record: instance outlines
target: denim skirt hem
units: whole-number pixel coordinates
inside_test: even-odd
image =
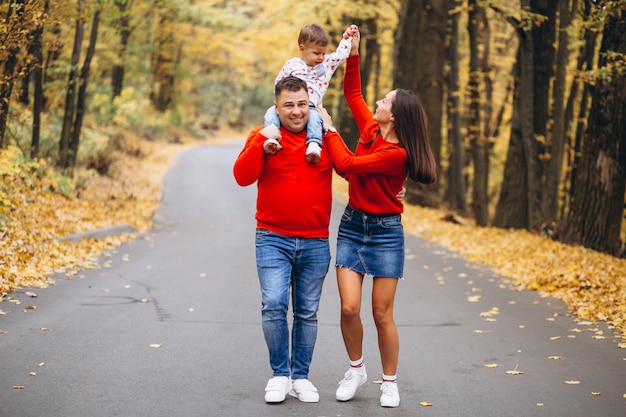
[[[344,267],[362,274],[377,277],[389,277],[402,279],[403,275],[404,258],[405,254],[404,247],[404,235],[401,220],[401,215],[397,214],[387,215],[372,215],[359,212],[347,206],[341,218],[337,240],[336,267]]]

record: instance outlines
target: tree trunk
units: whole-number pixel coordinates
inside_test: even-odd
[[[558,212],[559,192],[563,164],[565,127],[565,106],[566,71],[568,64],[568,50],[569,44],[568,29],[571,21],[569,7],[569,0],[558,0],[559,21],[558,46],[556,60],[556,73],[553,91],[553,123],[548,145],[550,157],[547,162],[547,168],[545,172],[545,185],[543,193],[542,210],[544,221],[556,224]]]
[[[521,95],[522,84],[520,80],[521,74],[521,44],[517,56],[517,60],[513,69],[513,112],[511,124],[511,132],[500,193],[499,199],[496,208],[494,223],[495,227],[523,229],[528,227],[527,181],[524,151],[522,146]]]
[[[30,155],[32,159],[39,155],[41,119],[41,114],[43,106],[43,74],[42,67],[43,63],[42,44],[42,40],[45,21],[42,21],[34,32],[32,46],[34,65],[32,73],[32,77],[34,86],[33,107],[33,118]],[[45,0],[43,11],[44,17],[47,16],[49,9],[49,0]]]
[[[99,22],[100,10],[96,9],[92,21],[89,43],[87,51],[81,72],[79,82],[79,87],[77,95],[76,114],[72,130],[69,158],[69,167],[73,168],[75,167],[83,121],[86,105],[86,92],[89,74],[90,64],[94,55],[97,38]]]
[[[130,35],[130,30],[129,26],[130,20],[130,15],[128,10],[129,2],[128,0],[118,0],[114,3],[117,8],[120,16],[116,22],[117,29],[119,32],[120,42],[118,52],[118,61],[113,65],[111,74],[112,92],[112,98],[118,97],[120,95],[123,88],[124,75],[125,71],[124,65],[125,55],[127,48]]]
[[[79,0],[77,4],[78,8],[75,31],[73,51],[71,57],[71,67],[68,76],[68,80],[65,103],[65,110],[59,148],[59,158],[58,165],[62,168],[68,168],[70,165],[70,144],[76,108],[75,98],[78,81],[77,68],[80,58],[80,54],[84,31],[84,24],[82,16],[82,12],[83,0]]]
[[[550,91],[555,74],[556,44],[556,14],[559,0],[530,0],[530,11],[544,17],[544,20],[532,26],[533,62],[533,96],[534,134],[533,141],[537,150],[538,164],[537,175],[541,185],[538,196],[540,200],[539,212],[536,218],[530,219],[530,228],[537,229],[545,223],[555,219],[543,211],[549,206],[556,195],[548,195],[551,191],[546,184],[546,174],[552,157],[550,148],[549,127],[552,121],[552,112]],[[543,201],[547,197],[549,201]],[[554,161],[558,163],[563,161]]]
[[[484,131],[481,126],[481,109],[482,105],[481,90],[481,83],[485,69],[483,55],[487,53],[486,45],[483,39],[487,37],[488,27],[484,9],[478,5],[476,0],[469,0],[469,9],[468,27],[470,47],[469,79],[468,86],[470,99],[469,108],[468,136],[471,147],[472,159],[474,169],[472,185],[472,201],[471,206],[477,225],[485,227],[488,223],[488,197],[487,193],[489,164],[489,143]]]
[[[566,218],[569,210],[569,195],[574,194],[575,183],[577,168],[579,165],[582,142],[582,135],[586,126],[586,121],[589,108],[589,85],[577,77],[572,82],[572,86],[565,112],[565,126],[570,126],[574,118],[575,109],[577,100],[579,100],[578,107],[578,121],[573,129],[573,132],[567,135],[567,149],[568,147],[566,178],[564,181],[565,185],[564,200],[561,211],[561,218]],[[597,30],[593,29],[585,29],[584,36],[584,43],[579,52],[579,57],[577,65],[577,70],[581,72],[593,70],[594,60],[598,35]],[[584,10],[582,18],[586,20],[590,16],[592,8],[591,0],[585,0],[584,5]],[[581,98],[577,98],[579,85],[582,89]],[[577,10],[572,6],[572,11]]]
[[[586,247],[618,256],[621,251],[620,233],[623,213],[626,182],[626,115],[624,111],[626,107],[626,74],[616,72],[607,77],[599,78],[592,89],[592,104],[589,115],[589,122],[583,138],[583,149],[580,168],[577,173],[575,190],[571,198],[571,204],[565,236],[565,242],[582,244]],[[607,17],[600,52],[599,67],[608,67],[610,56],[626,54],[626,14],[618,13]]]
[[[443,97],[445,82],[444,71],[446,42],[446,23],[448,16],[449,0],[404,0],[395,37],[394,64],[393,82],[395,88],[402,88],[414,91],[424,106],[428,121],[428,133],[431,143],[431,147],[440,172],[441,161],[442,121],[444,106]],[[425,205],[434,205],[438,203],[437,184],[428,187],[409,181],[407,188],[407,202]]]
[[[18,53],[21,46],[21,36],[17,33],[6,33],[1,46],[4,51],[0,51],[0,62],[4,61],[4,65],[2,77],[0,80],[0,148],[6,148],[9,142],[5,140],[6,125],[8,120],[10,100],[12,94],[15,81],[15,73],[18,62]],[[24,16],[25,0],[16,0],[13,7],[9,7],[7,13],[6,22],[7,28],[13,19],[17,21],[11,26],[22,29]],[[15,10],[15,15],[12,14]]]
[[[156,110],[163,112],[168,109],[174,98],[174,86],[175,82],[174,71],[175,63],[177,54],[173,30],[171,26],[172,23],[166,12],[161,11],[157,17],[158,21],[157,27],[156,44],[153,61],[153,72],[154,78],[153,85],[153,89],[150,95],[151,101]]]
[[[447,112],[448,134],[448,146],[450,151],[449,166],[447,173],[447,186],[445,194],[446,203],[451,210],[458,211],[465,215],[467,212],[466,189],[465,179],[463,174],[464,152],[463,139],[461,133],[461,125],[459,79],[459,65],[458,32],[460,8],[463,0],[451,0],[450,8],[457,11],[450,16],[449,23],[449,36],[450,42],[448,50],[448,57],[450,70],[447,76]]]

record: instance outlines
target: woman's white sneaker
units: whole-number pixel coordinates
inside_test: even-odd
[[[400,399],[397,384],[396,382],[383,382],[380,389],[382,393],[380,399],[380,403],[382,407],[398,407],[400,403]]]
[[[350,367],[345,374],[343,379],[339,382],[339,386],[336,392],[336,399],[340,401],[346,401],[350,400],[355,396],[357,389],[367,381],[367,375],[365,366],[358,368]]]

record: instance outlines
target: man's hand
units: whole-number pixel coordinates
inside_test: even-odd
[[[273,125],[269,125],[260,130],[259,133],[265,137],[269,139],[274,139],[279,140],[281,139],[281,135],[280,130],[279,128]]]
[[[343,38],[346,39],[353,36],[358,35],[358,29],[357,25],[352,24],[352,25],[348,27],[344,33]]]
[[[332,119],[331,117],[325,108],[320,105],[320,106],[316,107],[323,120],[323,130],[326,131],[330,125],[331,127],[332,125]]]

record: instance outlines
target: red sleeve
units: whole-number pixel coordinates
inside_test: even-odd
[[[252,184],[258,180],[263,170],[265,160],[264,155],[263,144],[267,138],[266,138],[258,132],[264,127],[262,126],[252,130],[247,139],[242,150],[236,160],[234,166],[233,171],[236,182],[242,186],[247,186]]]
[[[377,174],[388,175],[397,174],[398,168],[406,166],[406,153],[403,148],[394,144],[390,144],[380,147],[370,154],[356,155],[348,148],[338,133],[329,132],[326,138],[326,142],[335,168],[338,174],[344,177],[349,174]]]
[[[373,113],[368,106],[363,96],[361,89],[360,66],[360,55],[350,55],[346,62],[346,70],[344,78],[344,95],[353,116],[358,126],[360,132],[360,142],[368,143],[372,140],[379,125],[372,119]]]

